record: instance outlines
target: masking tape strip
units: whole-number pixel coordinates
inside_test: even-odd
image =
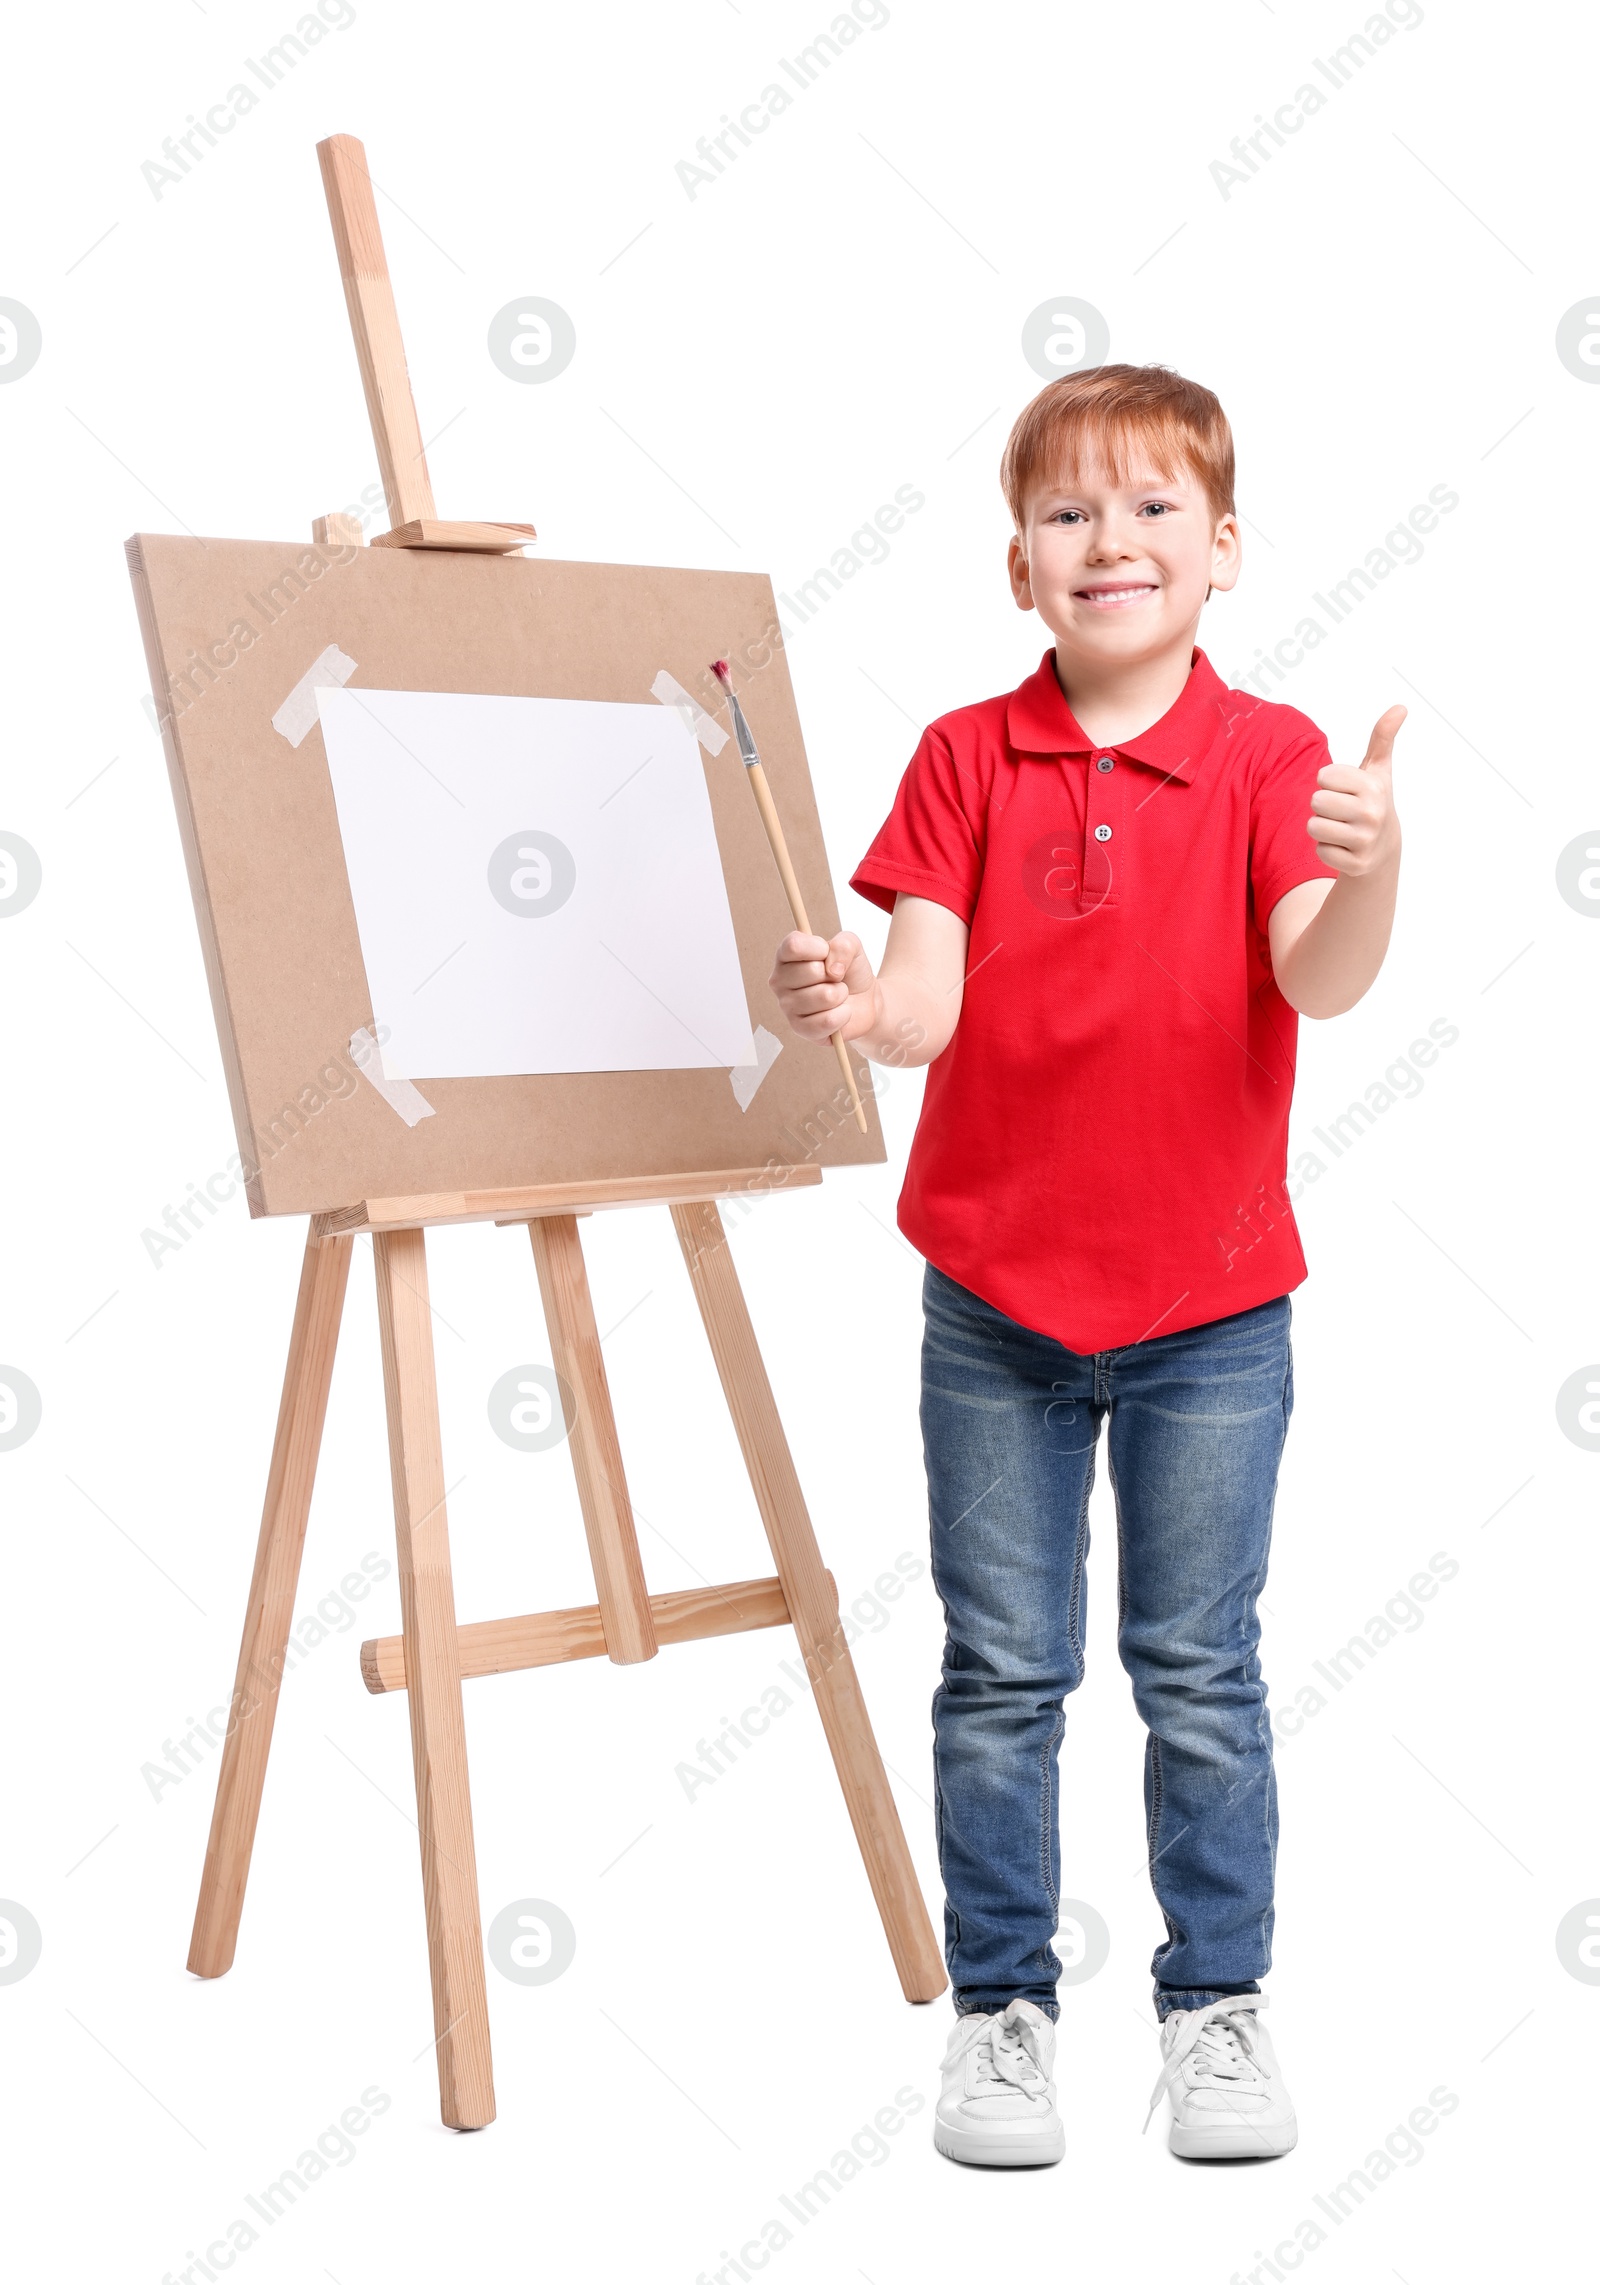
[[[296,749],[318,720],[317,690],[326,687],[343,687],[357,670],[357,662],[345,655],[336,644],[329,644],[295,685],[272,718],[272,727]]]
[[[752,1100],[782,1049],[782,1042],[764,1026],[757,1026],[753,1035],[756,1057],[753,1063],[732,1066],[729,1071],[730,1082],[741,1111],[747,1112]]]
[[[349,1051],[353,1062],[375,1090],[409,1127],[414,1127],[421,1119],[434,1115],[434,1109],[409,1079],[389,1077],[385,1074],[379,1044],[368,1029],[362,1028],[352,1034]]]
[[[728,741],[728,734],[666,670],[661,669],[650,686],[652,695],[662,704],[677,709],[710,756],[716,757]]]

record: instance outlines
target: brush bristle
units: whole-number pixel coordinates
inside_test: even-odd
[[[724,686],[728,686],[730,681],[728,663],[725,659],[712,662],[711,670],[716,677]]]

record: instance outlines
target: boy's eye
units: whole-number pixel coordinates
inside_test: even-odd
[[[1172,503],[1156,499],[1142,504],[1136,514],[1159,519],[1173,512]],[[1083,511],[1072,508],[1064,508],[1053,513],[1047,520],[1065,526],[1087,521]]]

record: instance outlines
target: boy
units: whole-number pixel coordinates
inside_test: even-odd
[[[1059,1850],[1057,1780],[1064,1696],[1081,1681],[1087,1511],[1102,1417],[1119,1526],[1119,1649],[1145,1726],[1149,1872],[1168,1932],[1152,1962],[1171,2148],[1185,2157],[1277,2156],[1295,2145],[1295,2114],[1259,2014],[1270,1954],[1277,1813],[1258,1628],[1279,1458],[1293,1401],[1289,1294],[1307,1274],[1284,1184],[1298,1017],[1343,1013],[1377,977],[1391,930],[1400,855],[1389,762],[1403,707],[1382,716],[1360,767],[1332,763],[1322,734],[1298,711],[1226,689],[1194,642],[1205,600],[1240,572],[1231,432],[1213,393],[1163,368],[1116,365],[1052,382],[1017,419],[1002,461],[1014,601],[1039,612],[1055,642],[1019,690],[945,715],[925,731],[886,821],[850,885],[894,916],[876,975],[855,935],[785,937],[771,982],[793,1030],[819,1040],[838,1030],[869,1058],[931,1064],[899,1209],[899,1227],[925,1257],[922,1421],[936,1584],[948,1618],[942,1682],[933,1700],[936,1819],[955,2010],[934,2139],[946,2156],[977,2165],[1051,2164],[1064,2154],[1053,2080]]]

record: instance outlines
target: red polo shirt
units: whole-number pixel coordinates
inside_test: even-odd
[[[1096,747],[1072,718],[1049,652],[1017,691],[944,715],[925,731],[886,820],[850,885],[888,911],[901,890],[948,906],[971,929],[962,1012],[951,1042],[931,1065],[898,1213],[901,1231],[930,1262],[1012,1318],[1085,1355],[1200,1324],[1284,1295],[1307,1271],[1284,1186],[1298,1019],[1273,982],[1266,925],[1277,899],[1307,879],[1335,879],[1306,831],[1318,771],[1331,759],[1324,736],[1298,711],[1226,688],[1199,650],[1180,698],[1152,729],[1110,748]]]

